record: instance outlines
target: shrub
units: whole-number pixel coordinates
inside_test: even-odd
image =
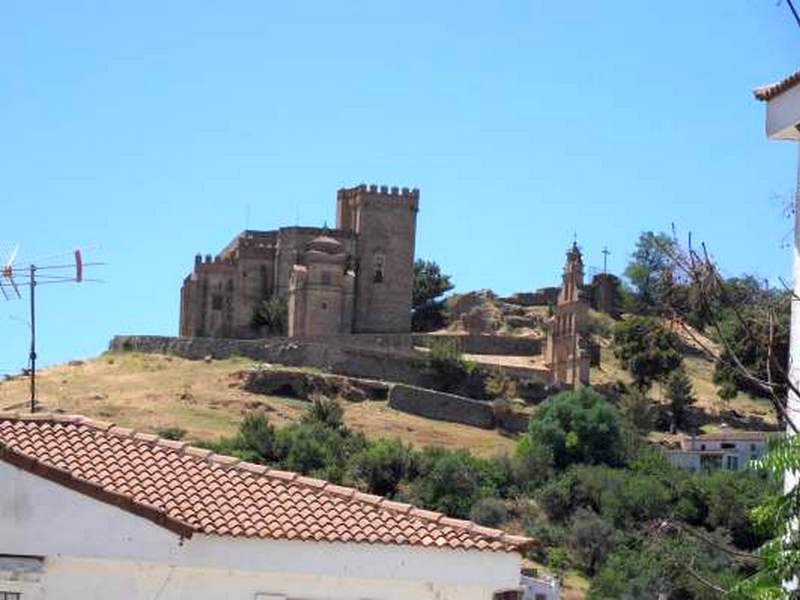
[[[571,552],[576,561],[588,575],[593,576],[601,564],[604,557],[613,546],[614,527],[594,512],[587,509],[579,509],[573,517],[568,534],[568,541]]]
[[[165,439],[172,440],[182,440],[186,436],[187,432],[186,430],[180,427],[176,426],[167,426],[156,430],[157,435]]]
[[[470,520],[485,526],[492,527],[498,527],[508,519],[508,511],[503,501],[497,498],[483,498],[475,503],[470,511],[469,516]]]
[[[475,502],[480,498],[497,494],[494,482],[480,476],[486,472],[486,466],[466,451],[450,451],[439,448],[427,448],[420,454],[416,466],[416,473],[412,475],[413,482],[412,486],[413,494],[427,507],[457,517],[466,518]]]
[[[620,465],[624,464],[626,451],[621,424],[621,420],[615,408],[601,395],[589,388],[581,388],[576,391],[567,391],[550,398],[543,403],[531,420],[528,434],[532,442],[539,443],[551,449],[555,466],[562,469],[573,463]]]
[[[275,460],[275,429],[268,421],[267,417],[260,413],[249,413],[244,418],[239,428],[240,446],[254,453],[258,456],[260,462],[271,462]]]
[[[517,382],[509,377],[501,370],[493,370],[488,376],[485,381],[485,393],[489,398],[496,399],[512,399],[518,396]]]
[[[428,347],[429,351],[427,356],[428,366],[428,374],[431,381],[431,386],[439,390],[447,392],[455,392],[465,385],[475,368],[474,363],[464,360],[458,340],[450,337],[438,337],[434,336]]]
[[[363,482],[371,493],[391,497],[397,492],[400,482],[406,477],[413,459],[413,452],[411,448],[398,440],[377,440],[353,457],[350,476],[358,482]]]
[[[343,425],[344,410],[341,405],[337,400],[328,398],[320,395],[315,395],[309,407],[303,417],[303,422],[308,423],[319,423],[325,426],[335,429],[340,429]]]

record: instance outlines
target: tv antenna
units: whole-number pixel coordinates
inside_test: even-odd
[[[22,289],[28,287],[30,319],[28,323],[30,331],[29,369],[30,381],[30,413],[36,412],[36,362],[37,358],[36,347],[36,288],[42,285],[67,283],[100,282],[100,280],[84,277],[85,268],[105,264],[100,262],[84,262],[83,254],[93,249],[92,247],[77,248],[71,251],[28,260],[19,258],[20,243],[0,247],[0,293],[6,301],[22,299]]]

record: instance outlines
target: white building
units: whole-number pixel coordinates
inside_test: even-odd
[[[560,591],[560,583],[554,575],[547,574],[541,575],[523,575],[521,581],[524,592],[521,600],[558,600],[561,598]]]
[[[144,599],[349,600],[519,600],[521,552],[533,541],[296,474],[272,470],[176,442],[79,417],[56,415],[17,415],[0,413],[0,598],[4,600]]]
[[[767,450],[767,442],[768,436],[767,432],[749,431],[736,431],[723,424],[718,432],[694,436],[685,436],[681,441],[681,449],[667,451],[666,455],[669,462],[676,466],[689,469],[694,471],[723,469],[735,471],[747,470],[750,461],[760,458]]]
[[[766,133],[769,139],[789,141],[796,145],[800,138],[800,81],[800,70],[779,82],[754,89],[755,98],[767,103],[766,118]],[[797,184],[794,202],[794,216],[793,295],[791,303],[791,318],[788,378],[795,390],[800,388],[800,161],[798,161]],[[787,417],[800,429],[800,397],[790,389],[787,401]],[[784,484],[788,492],[797,482],[796,477],[787,471]],[[792,434],[792,428],[787,426],[787,433]]]

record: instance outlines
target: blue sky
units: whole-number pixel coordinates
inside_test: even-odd
[[[20,242],[28,256],[46,255],[82,244],[99,244],[104,284],[41,287],[38,312],[40,360],[46,364],[99,353],[114,333],[177,333],[179,287],[197,252],[216,252],[245,225],[254,228],[334,223],[335,189],[363,182],[421,188],[417,255],[437,260],[463,290],[488,287],[504,293],[555,283],[575,230],[589,265],[602,265],[601,249],[609,245],[611,270],[622,271],[640,230],[677,228],[707,242],[728,273],[753,272],[773,280],[789,274],[788,221],[781,212],[795,180],[796,152],[790,144],[765,141],[762,105],[752,99],[751,88],[796,71],[800,32],[785,6],[771,0],[579,2],[193,2],[16,2],[0,6],[0,242]],[[0,304],[0,373],[24,366],[28,349],[25,300]]]

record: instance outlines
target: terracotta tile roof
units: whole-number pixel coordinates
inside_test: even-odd
[[[800,83],[800,72],[799,70],[781,81],[768,85],[758,87],[753,90],[755,98],[762,101],[768,101]]]
[[[145,517],[187,538],[196,532],[211,535],[314,541],[404,545],[513,552],[521,551],[534,541],[474,524],[325,482],[211,453],[210,451],[78,416],[0,414],[0,460]]]

